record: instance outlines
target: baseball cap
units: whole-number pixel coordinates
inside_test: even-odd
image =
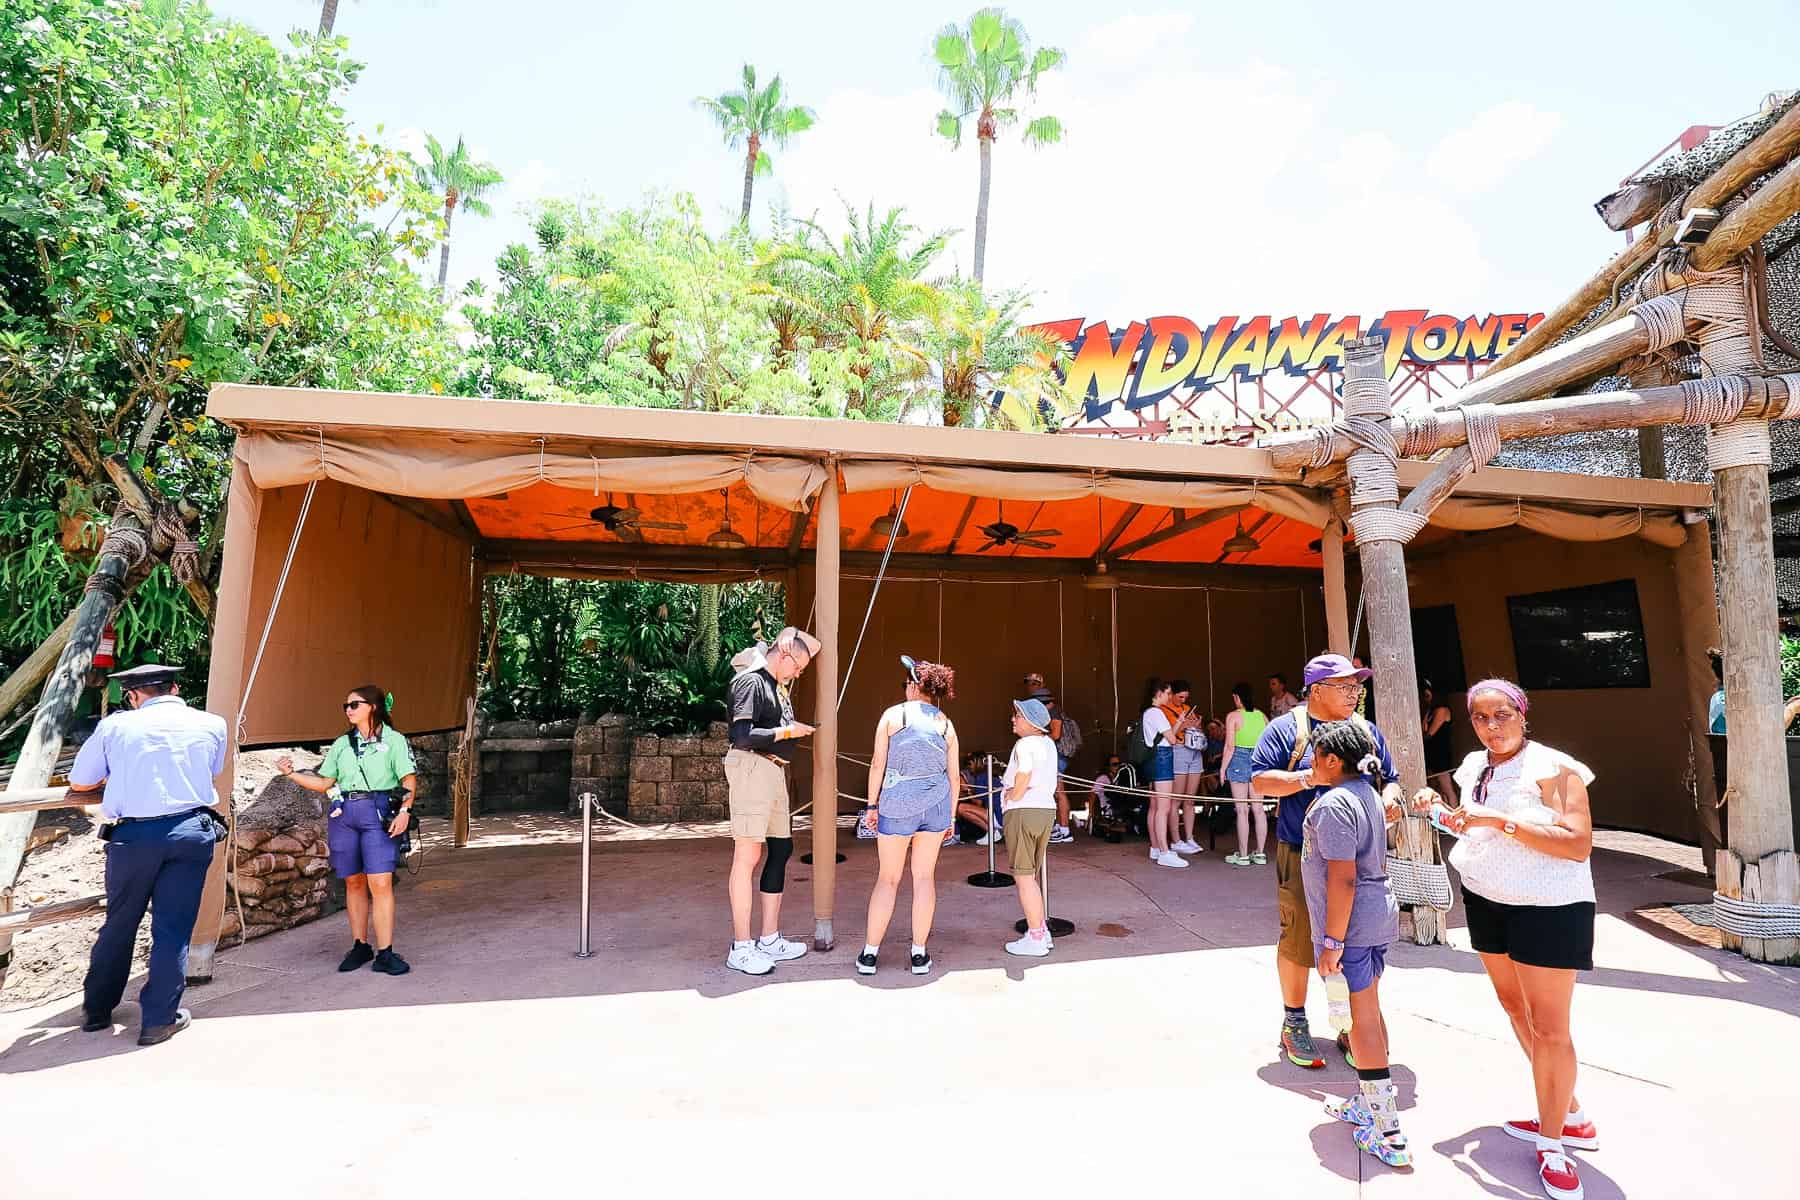
[[[1046,687],[1035,687],[1030,694],[1030,698],[1042,701],[1047,704],[1055,698],[1053,692]]]
[[[1374,672],[1366,668],[1357,668],[1347,657],[1337,654],[1324,654],[1311,659],[1305,666],[1303,674],[1304,685],[1309,686],[1326,679],[1352,676],[1360,680],[1368,680]]]
[[[1013,700],[1013,709],[1032,726],[1041,731],[1048,730],[1050,723],[1050,717],[1046,706],[1038,699]]]

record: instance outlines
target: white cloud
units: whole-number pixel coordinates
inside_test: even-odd
[[[986,276],[990,283],[1034,291],[1033,316],[1126,320],[1165,312],[1205,319],[1222,314],[1380,313],[1391,307],[1484,308],[1514,301],[1488,292],[1494,274],[1474,227],[1458,208],[1463,172],[1453,188],[1427,174],[1425,154],[1394,143],[1353,105],[1332,102],[1332,83],[1256,60],[1222,64],[1185,36],[1191,23],[1162,18],[1113,21],[1078,43],[1077,51],[1112,49],[1117,62],[1136,38],[1155,54],[1130,71],[1089,72],[1083,59],[1048,77],[1027,113],[1057,114],[1067,129],[1063,144],[1032,151],[1011,131],[995,144]],[[833,228],[842,220],[838,193],[855,206],[902,204],[921,228],[957,227],[951,258],[966,272],[970,267],[979,160],[971,137],[958,152],[932,131],[939,95],[924,87],[897,96],[850,90],[825,97],[816,105],[822,120],[779,162],[774,181],[797,216],[818,213]]]
[[[528,205],[559,189],[561,185],[562,171],[536,158],[527,161],[525,165],[509,175],[504,182],[504,196],[512,206],[521,207]]]
[[[1521,100],[1508,100],[1480,112],[1465,126],[1445,136],[1429,154],[1426,168],[1433,181],[1462,194],[1474,194],[1490,189],[1547,146],[1561,127],[1562,117]]]
[[[1160,53],[1164,44],[1181,40],[1194,25],[1195,18],[1192,13],[1160,12],[1149,14],[1127,14],[1094,28],[1083,35],[1074,47],[1074,58],[1084,70],[1095,66],[1113,68],[1133,65]]]

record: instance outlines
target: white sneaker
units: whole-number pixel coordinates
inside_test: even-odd
[[[1201,847],[1195,842],[1190,839],[1173,843],[1170,849],[1181,854],[1197,854],[1203,852]]]
[[[801,957],[807,953],[807,947],[801,943],[790,942],[778,933],[772,942],[765,938],[755,943],[755,948],[762,954],[774,962],[789,961]]]
[[[1160,856],[1163,852],[1153,846],[1149,848],[1148,856],[1151,862],[1154,863],[1158,861]]]
[[[986,846],[990,844],[997,844],[1000,839],[988,834],[984,834],[973,843],[975,846]]]
[[[1162,867],[1179,868],[1187,868],[1190,864],[1173,851],[1165,851],[1158,857],[1154,859],[1155,864]]]
[[[774,967],[774,962],[757,948],[754,942],[747,946],[733,945],[726,960],[727,967],[753,976],[760,976],[770,973]]]
[[[1052,844],[1060,844],[1072,842],[1074,839],[1068,827],[1063,825],[1054,825],[1049,840]]]
[[[1047,934],[1042,938],[1033,938],[1028,932],[1015,941],[1007,943],[1004,948],[1007,953],[1019,956],[1032,957],[1044,957],[1050,954],[1052,947],[1051,939]]]

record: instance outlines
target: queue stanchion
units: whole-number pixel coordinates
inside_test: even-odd
[[[580,797],[583,816],[582,831],[581,882],[581,907],[579,927],[579,946],[575,956],[584,960],[592,957],[590,942],[591,912],[591,838],[594,806],[598,803],[594,792],[583,792]]]
[[[1052,938],[1071,935],[1075,927],[1072,921],[1062,918],[1049,915],[1050,907],[1049,871],[1048,866],[1049,852],[1046,844],[1043,860],[1040,865],[1039,882],[1044,910],[1046,914],[1045,927]],[[1015,931],[1022,934],[1028,932],[1028,922],[1022,918],[1015,922]]]
[[[988,754],[986,761],[987,770],[985,784],[988,813],[988,867],[986,871],[973,874],[967,877],[967,884],[981,888],[1000,888],[1013,886],[1014,876],[996,871],[995,832],[1001,828],[996,810],[993,783],[994,758]]]

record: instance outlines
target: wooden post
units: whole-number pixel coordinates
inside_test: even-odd
[[[1660,426],[1649,426],[1636,429],[1636,438],[1641,478],[1649,479],[1667,479],[1664,429]]]
[[[251,645],[251,596],[263,494],[251,478],[244,461],[234,458],[228,489],[226,527],[220,536],[223,556],[215,611],[208,685],[208,708],[228,722],[225,768],[216,782],[220,808],[231,834],[215,849],[190,942],[187,973],[190,983],[209,983],[225,911],[227,873],[232,867],[229,858],[235,846],[235,761],[240,733],[235,720],[243,701],[243,689]]]
[[[1327,650],[1348,656],[1352,651],[1350,645],[1350,622],[1345,572],[1344,543],[1344,523],[1335,514],[1327,522],[1321,536],[1323,571],[1324,602],[1327,624]],[[1306,647],[1305,652],[1310,655],[1313,647]]]
[[[1753,463],[1718,468],[1713,476],[1719,533],[1720,600],[1728,735],[1730,740],[1728,791],[1729,848],[1716,856],[1717,888],[1724,895],[1777,904],[1800,904],[1800,879],[1796,879],[1792,817],[1784,731],[1781,725],[1783,702],[1767,464]],[[1800,938],[1743,939],[1740,950],[1751,960],[1788,964],[1800,963]],[[1724,944],[1734,946],[1741,941],[1727,932]]]
[[[1425,784],[1423,738],[1403,542],[1369,535],[1365,528],[1357,536],[1373,667],[1380,698],[1380,725],[1407,796]],[[1397,486],[1392,465],[1373,453],[1357,453],[1349,459],[1353,516],[1382,510],[1395,511]],[[1391,409],[1391,394],[1383,366],[1384,338],[1375,335],[1353,341],[1346,347],[1345,372],[1347,404],[1351,382],[1366,382],[1380,393],[1384,418]],[[1410,815],[1400,822],[1396,852],[1402,857],[1425,864],[1436,860],[1428,820]],[[1440,914],[1429,908],[1416,908],[1412,913],[1414,942],[1423,946],[1443,941]]]
[[[838,730],[840,565],[842,544],[837,462],[832,458],[826,462],[827,478],[818,498],[814,580],[817,627],[813,631],[822,645],[812,667],[817,700],[812,741],[812,839],[815,930],[813,947],[821,952],[832,948],[836,864],[838,771],[837,766]]]
[[[70,613],[50,636],[33,651],[0,685],[0,721],[38,690],[44,679],[54,666],[74,629],[77,611],[72,609]]]
[[[79,700],[103,630],[118,606],[114,590],[86,590],[76,608],[74,626],[44,686],[38,708],[6,788],[7,793],[34,791],[48,785],[63,743],[65,727]],[[12,911],[13,890],[36,819],[36,811],[0,813],[0,915]],[[127,577],[134,572],[124,553],[103,551],[93,573],[123,595]],[[11,960],[12,931],[0,928],[0,988]],[[114,528],[148,532],[140,520],[123,510],[114,517]],[[149,560],[135,565],[147,574]]]

